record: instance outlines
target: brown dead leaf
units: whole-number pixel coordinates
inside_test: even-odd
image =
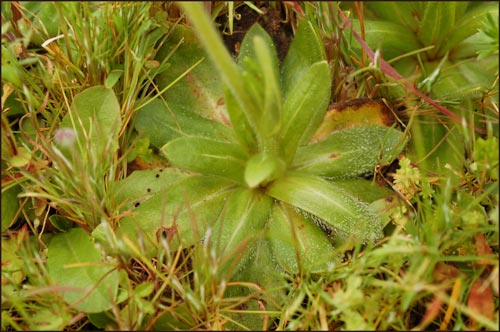
[[[487,318],[493,319],[495,314],[494,301],[491,289],[487,283],[483,278],[478,278],[471,287],[467,304],[470,309]],[[471,322],[470,329],[476,329],[477,322],[471,316],[470,318]]]
[[[433,273],[433,276],[436,282],[440,283],[446,280],[450,281],[458,277],[460,273],[459,269],[455,267],[452,265],[442,262],[438,262],[435,266]]]
[[[427,309],[421,322],[418,327],[418,331],[419,330],[425,329],[430,323],[432,323],[440,313],[443,306],[443,301],[437,297],[434,297],[432,301],[428,304]]]
[[[385,104],[382,100],[377,100],[366,98],[358,98],[339,103],[335,103],[331,105],[326,113],[322,123],[312,138],[312,142],[322,141],[331,134],[331,132],[349,128],[370,125],[386,126],[390,127],[395,123],[396,119],[393,113]]]

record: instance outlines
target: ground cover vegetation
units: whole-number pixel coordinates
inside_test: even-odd
[[[2,2],[2,329],[9,330],[235,330],[497,329],[498,316],[498,2],[298,2]]]

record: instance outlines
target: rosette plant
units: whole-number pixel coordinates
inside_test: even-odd
[[[121,220],[119,230],[148,251],[148,243],[166,240],[173,246],[180,245],[187,247],[201,242],[212,247],[223,271],[242,272],[244,278],[262,280],[262,273],[277,269],[291,273],[302,271],[314,272],[330,268],[339,262],[339,250],[355,243],[372,243],[383,238],[384,222],[370,205],[372,201],[385,197],[388,191],[363,178],[379,165],[392,162],[403,147],[405,139],[402,132],[392,127],[376,125],[358,125],[331,131],[332,126],[325,123],[331,96],[331,72],[319,34],[310,22],[302,20],[281,66],[271,37],[257,23],[247,33],[241,45],[236,63],[227,51],[210,20],[198,3],[185,3],[184,8],[205,51],[200,48],[189,28],[177,26],[172,33],[170,42],[160,53],[170,57],[171,70],[163,77],[177,76],[189,54],[193,65],[174,86],[164,86],[159,79],[159,88],[165,90],[161,100],[153,100],[141,110],[135,123],[137,131],[158,148],[171,165],[167,169],[135,171],[115,187],[117,202],[128,199],[131,214]]]

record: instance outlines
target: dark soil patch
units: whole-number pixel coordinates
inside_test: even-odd
[[[240,15],[240,19],[234,19],[233,24],[233,31],[232,35],[226,34],[222,36],[228,49],[233,55],[238,56],[240,45],[246,33],[254,23],[258,23],[266,30],[273,40],[277,50],[279,60],[282,61],[286,55],[290,44],[293,33],[289,22],[284,24],[285,20],[283,11],[266,3],[264,3],[258,8],[264,12],[261,15],[251,8],[245,5],[237,8],[236,12]],[[226,19],[222,14],[216,21],[222,25]]]

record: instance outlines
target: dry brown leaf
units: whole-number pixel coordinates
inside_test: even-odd
[[[487,283],[483,278],[478,278],[471,287],[467,304],[470,309],[487,318],[493,319],[495,310],[494,305],[494,301],[491,289]],[[472,316],[471,319],[472,324],[468,328],[475,329],[476,322],[474,320]]]
[[[435,266],[433,273],[433,276],[436,282],[440,283],[446,280],[451,281],[449,280],[454,280],[455,278],[459,276],[460,272],[458,268],[457,268],[452,265],[442,262],[438,262]]]

